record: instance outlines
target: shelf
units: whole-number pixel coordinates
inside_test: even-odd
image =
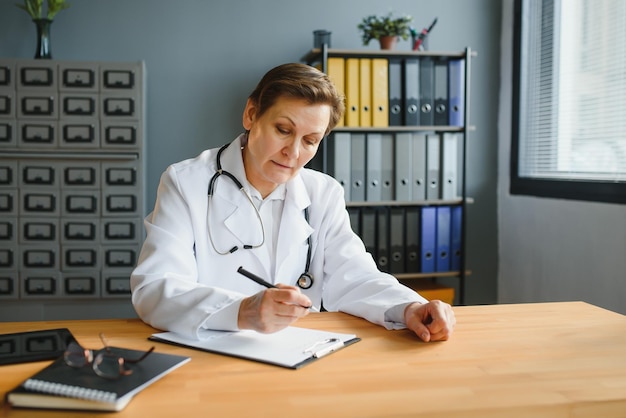
[[[355,50],[335,49],[328,49],[327,51],[328,57],[410,57],[429,56],[453,58],[463,58],[467,56],[465,51],[450,52],[436,51],[411,51],[389,50],[379,50],[359,49]],[[309,63],[316,62],[321,56],[322,52],[322,48],[314,48],[302,57],[301,61]],[[472,51],[471,55],[476,57],[476,53]]]
[[[420,273],[402,273],[394,274],[394,278],[395,277],[400,280],[411,279],[428,279],[432,278],[455,277],[459,277],[462,273],[459,271],[448,271],[446,272],[442,272]],[[471,275],[471,271],[467,270],[465,272],[465,276]]]
[[[138,160],[139,156],[138,152],[115,152],[105,151],[98,149],[85,149],[85,151],[62,151],[57,148],[46,151],[39,150],[35,151],[7,151],[0,149],[0,158],[20,158],[35,159],[58,160],[83,160],[87,159],[102,160]]]
[[[475,131],[475,126],[468,126],[467,128],[455,126],[447,126],[443,125],[435,126],[406,126],[373,127],[365,127],[359,126],[351,127],[347,126],[335,127],[332,132],[391,132],[441,132],[452,133],[457,132],[461,133],[465,131]]]
[[[442,206],[459,205],[464,201],[460,198],[456,199],[438,200],[427,200],[405,201],[346,201],[346,207],[371,207],[400,206]],[[465,202],[469,204],[474,202],[473,198],[466,198]]]
[[[462,132],[466,129],[462,127],[454,126],[447,126],[441,125],[439,126],[399,126],[377,127],[363,127],[359,126],[349,127],[350,126],[335,127],[332,132],[414,132],[418,131],[437,132]]]

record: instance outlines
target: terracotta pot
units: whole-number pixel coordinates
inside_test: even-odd
[[[398,38],[397,36],[384,36],[379,39],[381,49],[386,50],[391,50],[395,48]]]

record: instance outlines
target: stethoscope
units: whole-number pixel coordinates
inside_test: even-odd
[[[207,221],[207,226],[210,224],[209,215],[212,199],[215,189],[217,180],[222,174],[229,178],[245,196],[253,208],[260,225],[262,234],[261,242],[257,244],[244,244],[242,249],[253,249],[261,247],[265,242],[265,231],[263,221],[257,208],[249,194],[247,193],[242,184],[233,174],[223,169],[221,165],[221,154],[230,144],[226,144],[219,149],[216,158],[217,169],[215,173],[209,181],[208,192]],[[303,289],[309,289],[313,284],[314,280],[313,275],[309,272],[312,253],[312,245],[311,234],[307,238],[308,249],[305,269],[296,282],[297,286]],[[214,243],[210,227],[207,227],[207,231],[211,244],[216,253],[222,255],[232,254],[240,248],[236,245],[226,251],[219,251]],[[308,207],[304,209],[304,216],[308,224],[309,218]]]

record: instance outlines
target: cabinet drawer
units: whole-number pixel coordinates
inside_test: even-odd
[[[20,219],[20,242],[25,243],[46,243],[55,242],[58,238],[58,218],[28,218],[24,217]]]
[[[102,283],[101,294],[103,298],[129,298],[131,294],[130,281],[130,276],[131,270],[104,270],[102,274]]]
[[[70,63],[61,63],[59,66],[59,91],[99,92],[99,72],[97,63],[72,62]]]
[[[63,294],[70,297],[100,297],[100,273],[96,270],[88,270],[74,273],[63,273]]]
[[[34,92],[22,93],[18,92],[17,99],[17,118],[23,118],[52,119],[57,119],[59,114],[58,107],[58,96],[56,92],[51,92],[42,91],[38,92]]]
[[[86,161],[78,163],[68,163],[63,165],[62,170],[62,178],[61,183],[64,188],[87,188],[96,189],[100,187],[100,163],[93,161]]]
[[[18,76],[17,89],[20,90],[36,89],[55,90],[57,89],[57,64],[53,61],[44,62],[35,60],[30,62],[18,63]]]
[[[61,215],[65,217],[68,216],[99,216],[100,212],[99,203],[99,192],[96,190],[83,191],[77,190],[67,190],[62,192],[63,200],[63,207]]]
[[[58,191],[51,191],[40,189],[22,189],[22,195],[20,213],[21,215],[40,216],[59,216],[58,199]]]
[[[103,249],[103,258],[104,268],[134,268],[137,262],[138,250],[138,246],[123,246],[109,247],[105,246]]]
[[[9,242],[15,242],[17,239],[17,234],[18,226],[17,218],[2,217],[0,220],[0,242],[8,243]]]
[[[79,268],[84,269],[88,268],[95,269],[100,267],[98,256],[99,250],[97,247],[91,247],[83,246],[79,247],[71,246],[64,246],[62,250],[63,255],[62,266],[62,270],[75,269]]]
[[[17,245],[13,244],[14,245],[0,245],[0,269],[17,269],[19,262],[18,258]]]
[[[86,118],[82,120],[71,119],[60,120],[59,133],[59,147],[64,148],[98,148],[100,145],[99,120],[95,119],[90,119]]]
[[[15,147],[17,144],[17,125],[15,119],[0,119],[0,148],[5,147]]]
[[[5,118],[16,118],[16,95],[14,91],[0,89],[0,117]]]
[[[25,299],[36,298],[42,298],[57,297],[60,293],[60,273],[52,270],[46,271],[41,271],[23,270],[20,273],[21,291],[21,298]]]
[[[0,299],[17,299],[19,295],[18,281],[18,277],[17,270],[0,270]]]
[[[17,173],[18,165],[16,161],[0,160],[0,188],[5,188],[10,187],[14,188],[18,186],[18,178]]]
[[[62,236],[61,241],[69,243],[76,242],[93,243],[97,243],[99,239],[99,221],[97,220],[70,218],[61,218],[62,230]]]
[[[35,147],[44,148],[56,148],[58,143],[57,138],[57,123],[53,121],[35,120],[30,121],[20,120],[18,123],[18,133],[17,144],[18,148],[31,148]]]
[[[21,267],[24,269],[59,269],[58,254],[59,249],[57,245],[50,245],[46,246],[42,245],[23,245],[20,247],[21,259]]]
[[[83,94],[63,93],[60,97],[61,102],[60,107],[61,116],[64,118],[70,117],[74,118],[83,117],[93,118],[99,116],[98,103],[98,99],[97,95]]]
[[[0,189],[0,216],[12,216],[17,215],[17,207],[18,191],[14,189]]]

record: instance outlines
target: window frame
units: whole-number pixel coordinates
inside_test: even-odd
[[[551,198],[585,201],[616,203],[626,203],[626,182],[571,179],[552,179],[532,177],[519,177],[519,134],[520,120],[519,116],[521,75],[521,40],[522,8],[524,0],[515,0],[514,8],[513,47],[512,120],[510,170],[510,183],[509,192],[513,195],[524,195]]]

